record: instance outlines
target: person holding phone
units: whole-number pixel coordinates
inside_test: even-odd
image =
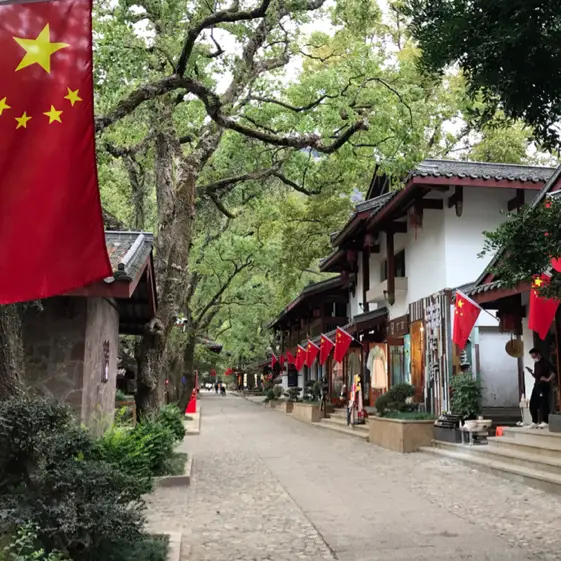
[[[533,376],[535,381],[530,400],[529,407],[532,419],[531,428],[546,428],[548,424],[550,397],[550,386],[554,376],[550,362],[542,356],[538,349],[532,348],[529,353],[535,363],[534,370],[527,367],[528,372]]]

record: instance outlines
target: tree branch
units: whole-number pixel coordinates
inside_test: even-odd
[[[280,163],[272,167],[255,171],[240,175],[222,179],[215,182],[204,185],[199,188],[201,192],[210,196],[215,193],[221,190],[241,182],[263,179],[264,178],[272,175],[280,168],[281,164]]]
[[[228,218],[233,219],[237,217],[238,216],[234,213],[228,210],[225,206],[220,200],[214,193],[212,193],[208,195],[211,200],[220,212],[223,214]]]
[[[279,172],[276,172],[272,175],[276,177],[283,183],[297,191],[302,193],[308,196],[316,195],[321,193],[321,190],[309,190],[288,178],[283,174]]]

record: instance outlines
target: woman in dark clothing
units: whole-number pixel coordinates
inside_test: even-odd
[[[542,356],[539,350],[534,348],[530,350],[530,354],[535,363],[534,371],[527,366],[527,370],[533,375],[535,381],[530,400],[529,406],[532,419],[531,428],[546,428],[548,423],[550,400],[550,388],[554,375],[552,367],[549,361]]]

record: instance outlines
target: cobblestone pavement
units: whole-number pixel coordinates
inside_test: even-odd
[[[183,531],[182,561],[318,561],[338,559],[342,561],[440,561],[449,560],[504,561],[561,560],[561,496],[552,495],[439,458],[418,454],[401,455],[380,449],[368,443],[297,421],[286,415],[234,397],[208,396],[202,395],[203,410],[200,435],[186,438],[185,449],[194,455],[194,475],[191,487],[184,489],[159,489],[149,500],[149,522],[154,531]]]

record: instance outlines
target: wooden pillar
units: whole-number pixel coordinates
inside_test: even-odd
[[[368,313],[369,309],[369,304],[367,300],[367,293],[370,288],[370,247],[367,246],[363,248],[362,256],[363,282],[363,311]]]
[[[395,302],[395,265],[394,242],[394,234],[392,230],[389,230],[386,234],[387,263],[387,301],[392,306]]]

